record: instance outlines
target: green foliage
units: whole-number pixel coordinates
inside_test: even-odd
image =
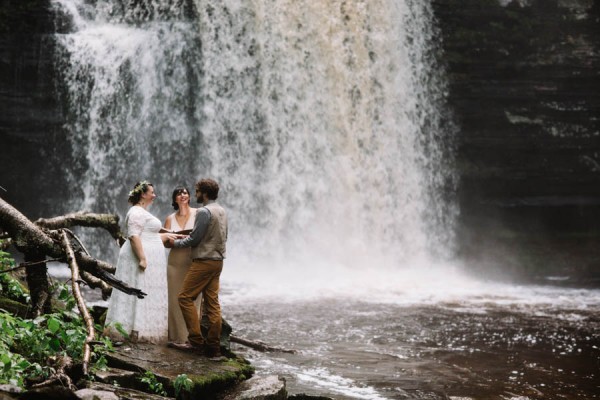
[[[121,323],[117,322],[115,322],[114,325],[117,330],[125,339],[129,339],[129,334],[123,327]]]
[[[48,367],[42,367],[38,361],[40,361],[39,357],[30,357],[30,361],[19,353],[21,346],[21,341],[26,340],[30,340],[35,336],[34,329],[35,325],[33,321],[29,320],[24,320],[5,312],[0,312],[0,327],[2,334],[0,337],[0,350],[3,367],[0,373],[0,383],[8,383],[24,387],[24,380],[26,376],[38,376],[47,377],[51,372]]]
[[[67,285],[63,284],[55,287],[59,298],[66,306],[66,310],[50,314],[46,314],[34,319],[23,319],[0,309],[0,384],[9,383],[25,388],[28,379],[35,378],[48,378],[54,371],[52,366],[46,364],[48,360],[60,355],[66,355],[72,358],[76,363],[81,361],[83,347],[87,333],[84,322],[79,314],[73,311],[76,302],[69,290]],[[100,336],[96,338],[101,344],[94,345],[92,351],[92,369],[106,369],[106,361],[105,354],[113,349],[112,343],[109,338]],[[15,280],[7,274],[0,274],[0,283],[4,296],[12,290],[21,296],[26,295],[21,292],[17,292],[16,286],[12,289],[6,289],[12,287],[8,278]],[[1,252],[0,258],[3,268],[11,267],[14,263],[7,253]]]
[[[81,360],[83,345],[87,334],[84,324],[80,317],[73,318],[73,313],[66,312],[43,315],[33,320],[19,318],[5,312],[0,312],[0,328],[2,332],[0,336],[0,358],[5,367],[0,373],[0,383],[10,383],[24,387],[24,378],[40,376],[46,378],[53,372],[52,367],[44,365],[47,360],[56,355],[68,355],[76,362]],[[108,338],[98,337],[102,344],[93,346],[92,363],[92,369],[106,369],[107,362],[105,356],[107,352],[112,350],[112,344]]]
[[[13,277],[8,273],[0,273],[0,292],[3,296],[21,303],[29,303],[30,299],[29,293],[27,291],[18,280]],[[10,253],[0,250],[0,272],[14,267],[15,263]]]
[[[163,384],[157,381],[156,376],[150,371],[146,371],[144,375],[140,379],[141,382],[146,384],[149,390],[154,393],[158,394],[162,396],[166,396],[167,394],[163,387]]]
[[[67,310],[73,310],[77,303],[75,299],[72,295],[68,285],[64,284],[54,284],[52,290],[54,292],[58,292],[58,297],[57,295],[58,300],[64,303],[64,308]]]
[[[185,374],[181,374],[176,377],[176,378],[174,382],[174,385],[176,397],[178,397],[181,390],[188,392],[192,392],[191,391],[193,387],[193,381]]]

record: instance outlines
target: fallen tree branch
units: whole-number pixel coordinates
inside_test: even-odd
[[[119,242],[124,242],[126,239],[119,229],[119,217],[115,214],[103,214],[80,211],[47,219],[41,218],[33,222],[39,226],[49,229],[54,230],[76,226],[93,227],[97,227],[102,228],[109,232],[110,235]]]
[[[31,253],[33,251],[38,252],[55,259],[66,260],[66,255],[62,245],[62,236],[56,231],[50,230],[44,230],[39,226],[35,224],[28,219],[16,209],[1,198],[0,199],[0,229],[4,231],[13,239],[13,243],[17,249],[25,254]],[[131,294],[135,295],[139,298],[143,298],[146,294],[139,289],[133,288],[115,277],[111,272],[115,270],[113,266],[103,261],[94,258],[78,250],[74,255],[80,269],[103,281],[112,287],[122,291],[127,294]]]
[[[80,240],[71,230],[65,228],[61,229],[65,231],[77,242],[78,246],[82,252],[91,258],[93,258]],[[113,266],[109,264],[99,260],[95,260],[97,261],[96,266],[114,274],[116,270],[117,269]]]
[[[73,383],[70,377],[66,374],[65,369],[72,367],[72,359],[68,356],[64,356],[52,357],[48,360],[55,364],[57,368],[55,373],[46,380],[40,383],[31,386],[32,389],[40,388],[50,386],[57,382],[62,386],[67,386],[71,391],[76,391],[77,387]]]
[[[88,333],[84,342],[83,349],[82,366],[84,375],[88,375],[88,370],[91,354],[91,349],[90,342],[94,341],[95,335],[94,323],[88,311],[87,307],[81,294],[79,283],[79,268],[75,259],[75,255],[72,248],[69,240],[65,231],[62,231],[63,243],[67,257],[67,261],[71,271],[71,279],[72,291],[77,303],[77,305],[81,315],[85,322],[86,328]]]
[[[17,266],[10,269],[0,271],[0,274],[5,273],[11,272],[20,269],[25,268],[30,266],[46,264],[48,262],[62,262],[65,260],[59,259],[46,259],[42,260],[33,262],[27,262],[21,263]]]
[[[105,282],[111,286],[127,294],[136,296],[141,299],[145,297],[146,293],[136,288],[130,286],[124,282],[118,279],[111,273],[106,270],[103,264],[108,264],[81,253],[76,253],[76,259],[81,269],[89,273],[93,276]]]
[[[29,289],[31,301],[31,317],[36,318],[42,314],[52,313],[51,295],[49,277],[44,253],[39,251],[39,249],[30,249],[24,255],[26,263],[33,263],[25,268],[27,285]]]
[[[252,341],[245,339],[232,335],[230,335],[230,342],[237,343],[254,349],[263,352],[281,352],[285,353],[296,354],[297,352],[296,350],[286,349],[274,347],[268,345],[262,342],[258,341]]]
[[[107,300],[110,296],[112,292],[112,287],[105,282],[84,271],[80,271],[81,277],[90,288],[94,289],[99,288],[101,291],[103,300]]]

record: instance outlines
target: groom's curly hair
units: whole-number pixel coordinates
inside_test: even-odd
[[[217,182],[208,178],[204,178],[206,179],[202,179],[196,183],[196,189],[201,193],[205,193],[210,200],[215,200],[218,198],[219,186]]]

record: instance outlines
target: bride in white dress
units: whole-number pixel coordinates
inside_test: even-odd
[[[143,181],[137,183],[129,194],[129,201],[132,205],[125,218],[128,239],[121,248],[119,255],[115,274],[116,278],[146,293],[145,298],[141,299],[114,289],[111,296],[107,313],[104,333],[113,339],[121,341],[127,339],[120,331],[126,332],[132,342],[166,343],[168,332],[167,271],[167,263],[163,239],[159,233],[161,222],[146,210],[156,197],[152,183]]]

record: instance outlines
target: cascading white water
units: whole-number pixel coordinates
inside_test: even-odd
[[[53,0],[58,13],[71,20],[71,32],[57,36],[61,50],[58,59],[69,117],[68,132],[74,158],[70,179],[82,189],[70,199],[70,208],[125,212],[126,194],[138,179],[152,180],[162,198],[152,211],[163,220],[169,211],[171,189],[182,181],[191,186],[198,177],[214,177],[222,186],[221,202],[230,211],[229,265],[238,270],[283,269],[301,265],[305,274],[313,274],[325,266],[360,268],[382,265],[408,265],[435,255],[450,254],[456,205],[446,196],[452,193],[454,179],[451,167],[452,130],[443,116],[444,85],[435,60],[434,32],[430,4],[419,0],[267,1],[240,2],[236,0],[125,0],[117,1]]]
[[[60,22],[70,21],[70,32],[58,35],[60,84],[67,110],[70,148],[56,150],[66,158],[73,191],[65,210],[125,211],[127,193],[139,178],[153,181],[161,198],[151,211],[163,219],[170,210],[170,190],[181,181],[191,186],[198,177],[212,176],[222,184],[221,200],[230,214],[230,233],[221,294],[224,316],[244,337],[298,350],[298,354],[242,352],[262,375],[284,375],[289,393],[306,393],[343,399],[438,398],[442,392],[472,382],[452,397],[517,393],[516,379],[523,379],[523,393],[546,392],[546,385],[559,376],[567,397],[580,382],[592,386],[598,340],[594,323],[598,308],[598,291],[526,287],[476,282],[450,273],[451,268],[430,269],[428,275],[416,273],[437,256],[451,255],[454,218],[452,152],[453,129],[443,111],[445,86],[436,62],[435,29],[427,0],[236,1],[230,0],[53,0]],[[475,375],[470,372],[487,363],[503,366]],[[582,368],[564,367],[583,359]],[[579,352],[589,358],[571,358]]]

